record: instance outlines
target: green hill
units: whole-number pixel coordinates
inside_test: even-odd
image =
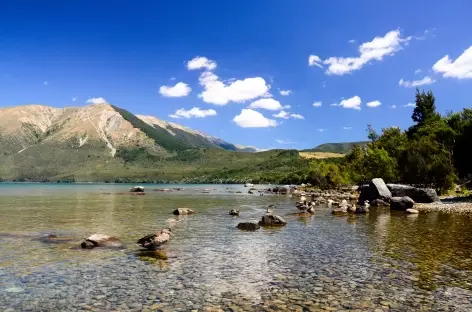
[[[359,141],[357,142],[351,142],[331,143],[327,143],[319,145],[312,149],[307,149],[302,151],[305,152],[320,152],[331,153],[346,154],[350,152],[354,147],[356,145],[360,146],[364,146],[367,145],[368,141]]]

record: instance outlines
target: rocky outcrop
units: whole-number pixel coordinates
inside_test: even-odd
[[[392,210],[396,210],[405,211],[408,209],[414,208],[413,207],[415,203],[410,197],[406,196],[402,197],[392,197],[390,201],[390,207]]]
[[[264,216],[263,216],[261,220],[258,224],[261,226],[284,226],[288,223],[281,217],[276,215],[269,214]]]
[[[242,222],[237,225],[237,227],[238,229],[248,231],[254,231],[260,229],[260,225],[258,223],[252,222]]]
[[[123,248],[124,246],[123,244],[118,238],[106,235],[100,234],[93,234],[87,238],[81,243],[81,247],[85,249],[90,249],[98,247],[117,248]]]
[[[189,208],[179,208],[173,211],[174,216],[175,215],[185,215],[194,214],[195,212],[195,211]]]
[[[145,248],[152,250],[156,250],[157,249],[162,245],[170,240],[172,233],[171,228],[167,228],[153,234],[150,234],[138,240],[137,243],[138,244]]]
[[[241,211],[233,209],[231,211],[230,209],[229,215],[235,216],[239,216],[239,212]]]
[[[370,203],[371,202],[376,199],[380,199],[384,201],[388,201],[392,196],[390,191],[384,181],[380,178],[375,178],[370,181],[368,185],[364,185],[360,187],[360,194],[358,203],[362,205],[367,199]]]
[[[414,200],[417,203],[430,203],[440,201],[439,197],[434,189],[426,188],[417,188],[412,186],[397,184],[387,184],[387,186],[394,197],[402,197],[407,196]]]

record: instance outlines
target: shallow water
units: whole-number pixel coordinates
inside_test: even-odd
[[[472,220],[463,215],[427,214],[414,215],[371,209],[370,214],[340,217],[332,216],[328,207],[317,207],[315,216],[307,218],[285,215],[296,211],[293,198],[274,195],[248,195],[246,187],[229,185],[183,186],[144,185],[148,190],[144,197],[125,194],[129,185],[95,184],[65,185],[33,184],[0,184],[0,308],[12,311],[65,311],[88,310],[97,311],[140,310],[185,311],[189,310],[260,311],[376,310],[381,311],[472,311]],[[143,254],[135,243],[138,238],[167,226],[165,221],[170,218],[183,220],[173,227],[174,237],[157,255]],[[235,228],[238,222],[260,219],[269,203],[276,206],[275,213],[286,218],[288,226],[278,229],[264,229],[254,232],[242,232]],[[119,237],[128,247],[123,250],[80,250],[81,239],[93,233],[102,233]],[[177,207],[190,207],[199,213],[177,218],[171,213]],[[44,242],[41,238],[51,233],[68,238],[66,242],[54,244]],[[185,187],[182,191],[156,192],[151,189]],[[229,209],[241,209],[241,217],[228,216]]]

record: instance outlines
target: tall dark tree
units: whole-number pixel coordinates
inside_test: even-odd
[[[416,106],[413,112],[412,117],[413,121],[419,125],[423,125],[427,121],[437,116],[435,102],[435,98],[431,90],[426,93],[424,91],[420,92],[417,88],[416,90]]]

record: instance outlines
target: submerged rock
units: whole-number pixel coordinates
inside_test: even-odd
[[[235,216],[239,216],[240,211],[238,210],[232,209],[229,213],[229,215]]]
[[[261,226],[284,226],[288,223],[281,217],[276,215],[269,214],[264,216],[263,216],[261,220],[258,224]]]
[[[248,231],[254,231],[260,229],[260,225],[254,222],[242,222],[237,225],[237,227],[238,229]]]
[[[363,206],[363,205],[361,206],[357,206],[355,212],[356,213],[367,213],[369,212],[369,208],[367,206]]]
[[[402,197],[392,197],[390,201],[390,208],[393,210],[398,210],[405,211],[408,209],[414,208],[413,207],[415,203],[410,197],[406,196]]]
[[[87,238],[81,243],[81,247],[85,249],[91,249],[97,247],[118,248],[122,248],[125,246],[124,245],[118,238],[102,234],[93,234]]]
[[[174,210],[173,214],[176,215],[183,215],[194,214],[195,212],[195,211],[189,208],[177,208],[179,209]]]
[[[157,249],[162,245],[170,240],[172,233],[171,228],[167,228],[153,234],[150,234],[138,240],[137,243],[138,244],[145,248],[152,250],[156,250]]]
[[[387,186],[391,192],[393,197],[402,197],[407,196],[411,198],[414,202],[419,203],[430,203],[440,201],[439,197],[434,189],[426,188],[417,188],[412,186],[397,184],[387,184]]]

